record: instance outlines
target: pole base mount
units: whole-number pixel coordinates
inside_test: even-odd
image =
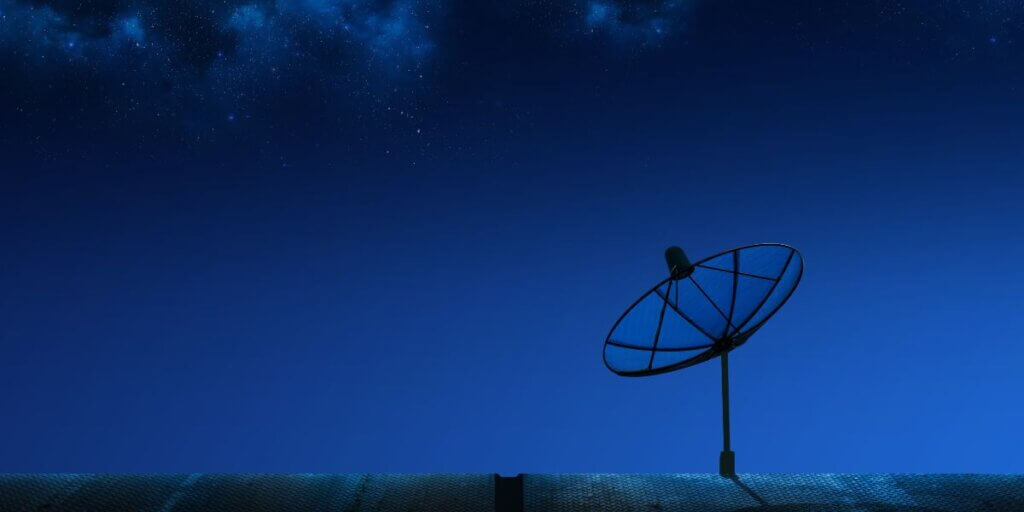
[[[735,453],[732,451],[723,451],[720,453],[719,466],[719,472],[722,477],[732,477],[736,476],[735,469]]]

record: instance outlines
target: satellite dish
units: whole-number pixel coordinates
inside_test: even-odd
[[[730,449],[728,405],[728,353],[748,340],[791,296],[802,276],[803,262],[798,250],[783,244],[767,243],[747,246],[723,252],[691,264],[681,248],[671,247],[664,252],[670,275],[634,302],[614,324],[605,341],[603,353],[605,365],[616,374],[633,377],[655,375],[685,368],[720,356],[722,362],[723,430],[724,446],[720,459],[720,475],[735,476],[734,454]]]

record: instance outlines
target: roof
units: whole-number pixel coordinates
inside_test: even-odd
[[[1024,475],[964,474],[741,474],[735,480],[707,474],[526,474],[522,480],[524,510],[595,511],[798,511],[1024,511]],[[0,511],[41,510],[52,512],[88,510],[178,512],[206,510],[283,511],[388,511],[437,510],[449,512],[495,510],[495,478],[488,474],[205,474],[143,475],[94,474],[36,474],[28,475],[0,475]]]

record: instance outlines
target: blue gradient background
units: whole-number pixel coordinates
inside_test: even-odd
[[[380,116],[328,123],[303,110],[250,127],[221,128],[211,143],[170,137],[147,137],[154,124],[105,122],[100,108],[72,112],[75,97],[36,102],[38,116],[14,116],[18,96],[5,95],[0,200],[0,471],[597,472],[713,472],[721,442],[718,363],[640,380],[616,377],[601,364],[601,344],[613,321],[636,297],[665,275],[662,250],[677,243],[694,259],[749,242],[778,241],[798,247],[807,263],[800,288],[774,318],[731,357],[733,438],[739,472],[1024,472],[1020,318],[1024,252],[1022,55],[1017,25],[990,30],[963,22],[923,38],[915,18],[872,26],[873,12],[816,11],[808,5],[784,2],[772,9],[699,9],[685,32],[660,44],[522,33],[515,27],[536,25],[477,10],[440,40],[430,87],[415,99],[426,139]],[[32,77],[7,88],[28,98]],[[973,53],[949,47],[955,33]]]

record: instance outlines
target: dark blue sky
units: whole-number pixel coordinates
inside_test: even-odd
[[[1014,326],[1022,311],[1024,191],[1024,4],[1003,1],[815,2],[460,2],[323,0],[173,4],[159,0],[97,2],[84,11],[76,2],[0,0],[0,231],[5,249],[0,254],[0,471],[714,471],[721,440],[717,363],[646,379],[617,378],[601,362],[601,345],[612,323],[634,299],[666,275],[661,251],[677,243],[695,259],[735,246],[770,240],[794,245],[806,259],[803,282],[785,308],[731,357],[733,436],[738,471],[1020,472],[1024,348]]]

